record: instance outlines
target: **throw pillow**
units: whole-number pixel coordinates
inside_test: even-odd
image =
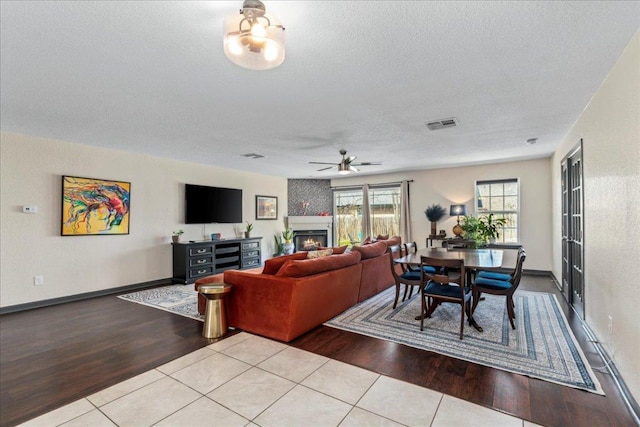
[[[379,241],[381,242],[372,243],[368,245],[359,247],[355,246],[352,248],[352,252],[356,252],[356,251],[360,253],[363,260],[376,257],[384,254],[387,250],[387,244],[383,241]]]
[[[371,238],[372,237],[368,236],[365,238],[366,239],[362,241],[362,245],[364,245],[371,244],[372,242]]]
[[[385,240],[389,239],[389,235],[388,234],[386,235],[378,235],[376,238],[376,240]]]
[[[318,259],[292,260],[287,261],[283,267],[278,272],[275,276],[286,277],[303,277],[321,273],[327,271],[336,270],[348,266],[358,264],[361,258],[358,252],[324,257]]]
[[[326,247],[319,247],[316,249],[320,250],[331,249],[333,250],[333,255],[342,254],[346,252],[348,247],[348,245],[344,245],[344,246],[330,248]]]
[[[330,247],[329,249],[310,251],[307,254],[307,258],[310,259],[319,258],[327,256],[332,255],[333,251]]]
[[[297,252],[293,254],[276,257],[266,260],[264,265],[263,274],[268,274],[275,275],[285,263],[289,260],[301,260],[307,258],[307,252],[301,251],[303,252]]]

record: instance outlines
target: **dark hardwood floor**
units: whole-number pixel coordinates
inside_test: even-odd
[[[201,322],[121,300],[112,295],[87,300],[0,316],[0,426],[12,426],[82,398],[214,342],[201,336]],[[595,372],[607,396],[602,396],[494,369],[416,349],[327,327],[320,326],[294,341],[290,345],[511,414],[546,426],[635,426],[633,420],[609,375]],[[521,284],[522,289],[556,293],[574,332],[593,367],[601,366],[602,362],[587,339],[579,321],[565,303],[548,277],[525,276]]]

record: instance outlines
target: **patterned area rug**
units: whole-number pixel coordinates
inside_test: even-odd
[[[468,361],[498,369],[504,370],[603,395],[602,389],[575,338],[553,294],[537,292],[517,291],[514,297],[516,316],[516,330],[512,330],[507,316],[504,297],[488,295],[477,307],[474,318],[484,331],[480,333],[465,322],[463,341],[459,339],[460,306],[455,304],[441,304],[430,319],[425,319],[424,331],[420,331],[419,321],[414,319],[420,312],[421,298],[417,295],[392,309],[396,287],[392,287],[353,307],[329,321],[324,325],[344,330],[386,340]]]
[[[172,285],[163,287],[155,288],[118,296],[118,298],[177,314],[197,320],[204,321],[204,316],[197,313],[197,295],[192,286],[178,285]]]

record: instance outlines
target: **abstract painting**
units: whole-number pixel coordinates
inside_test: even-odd
[[[62,176],[62,221],[61,236],[109,235],[116,235],[129,234],[130,204],[130,195],[131,183],[127,182],[69,176]]]

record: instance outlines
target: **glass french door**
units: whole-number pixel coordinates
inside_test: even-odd
[[[584,224],[582,143],[582,139],[577,147],[569,153],[561,163],[562,219],[562,291],[569,304],[573,306],[580,316],[584,318]]]

